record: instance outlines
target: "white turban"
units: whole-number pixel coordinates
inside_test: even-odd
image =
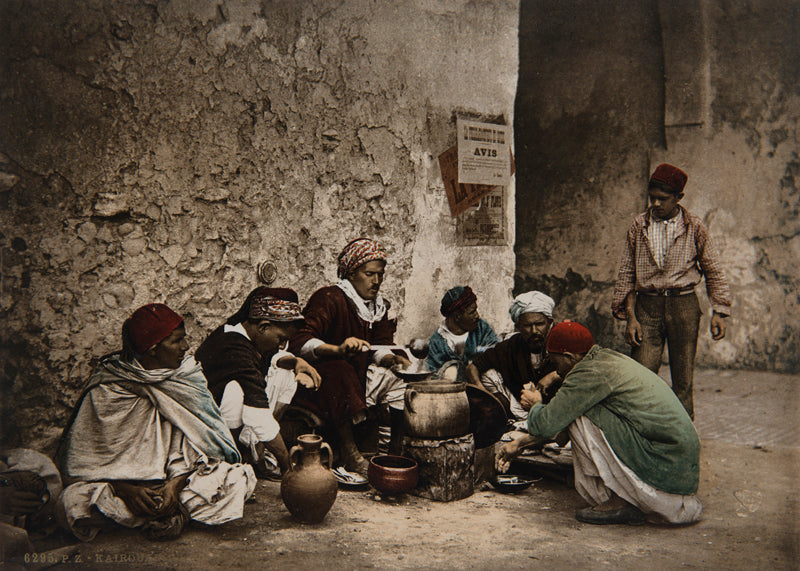
[[[519,295],[514,299],[509,309],[509,313],[514,323],[516,323],[521,314],[534,312],[543,314],[552,319],[552,313],[555,303],[553,299],[545,294],[538,291],[531,291]]]

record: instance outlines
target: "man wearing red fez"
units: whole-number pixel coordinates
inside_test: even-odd
[[[363,237],[349,242],[338,257],[338,283],[324,287],[313,293],[303,311],[305,324],[291,342],[292,351],[304,357],[314,365],[322,377],[321,389],[314,394],[300,388],[294,402],[312,408],[334,429],[344,469],[366,475],[368,464],[354,440],[353,426],[367,419],[367,409],[388,405],[390,422],[390,452],[397,455],[402,451],[403,417],[405,383],[389,370],[394,367],[408,368],[410,360],[386,347],[393,345],[397,321],[389,315],[390,303],[378,293],[385,275],[386,252],[378,242]]]
[[[539,402],[531,408],[528,418],[528,435],[502,446],[497,453],[497,471],[506,472],[513,458],[540,438],[550,438],[567,427],[572,443],[575,489],[592,507],[579,510],[575,515],[579,521],[595,524],[643,524],[648,518],[667,523],[682,524],[698,521],[703,508],[696,495],[699,479],[699,439],[688,413],[663,379],[634,360],[615,351],[594,345],[591,333],[579,323],[565,322],[553,326],[547,338],[546,349],[563,382],[559,390],[548,404]],[[537,400],[541,401],[540,391],[534,391]]]
[[[67,485],[59,501],[63,522],[82,540],[91,540],[106,523],[113,521],[130,528],[139,528],[150,539],[168,539],[178,536],[189,518],[213,525],[242,517],[244,501],[253,493],[256,481],[252,468],[240,463],[240,457],[231,435],[208,389],[201,368],[192,357],[186,355],[188,348],[183,318],[164,304],[149,304],[136,310],[122,326],[123,348],[121,352],[104,357],[90,378],[63,433],[58,455],[62,475]],[[215,491],[212,501],[209,490]]]
[[[320,377],[308,363],[285,350],[289,338],[298,331],[303,321],[296,292],[287,288],[269,288],[261,286],[253,290],[248,296],[240,309],[207,337],[196,352],[208,381],[209,389],[220,407],[224,420],[261,478],[277,477],[288,468],[289,461],[287,449],[281,435],[279,421],[286,406],[291,402],[299,383],[314,390],[319,386]]]
[[[446,365],[455,366],[457,371],[455,376],[456,380],[464,380],[464,369],[471,362],[473,357],[499,342],[499,339],[490,325],[479,316],[477,305],[477,297],[470,287],[457,286],[447,291],[442,299],[440,311],[445,320],[435,333],[429,338],[428,345],[427,367],[430,371],[440,371],[440,376],[446,373],[439,370]]]
[[[627,321],[625,339],[632,347],[632,358],[657,373],[660,367],[665,341],[668,345],[672,387],[693,419],[693,374],[701,312],[695,289],[705,275],[706,291],[712,310],[710,329],[713,340],[721,340],[726,334],[725,318],[730,314],[731,295],[708,230],[700,218],[691,214],[679,204],[688,177],[683,171],[669,164],[657,166],[650,179],[648,190],[650,208],[635,218],[629,229],[612,300],[612,313],[616,318]]]

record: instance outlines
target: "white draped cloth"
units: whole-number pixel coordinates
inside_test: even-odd
[[[699,520],[702,512],[702,505],[696,495],[671,494],[657,489],[644,482],[616,456],[601,430],[585,416],[579,416],[569,427],[570,438],[572,443],[575,489],[590,504],[597,505],[610,499],[613,492],[646,514],[658,516],[665,522],[675,524],[691,523]]]
[[[447,328],[446,323],[442,323],[437,331],[446,342],[449,349],[456,355],[463,355],[466,348],[466,343],[470,333],[469,331],[459,335],[456,335]]]
[[[254,491],[256,479],[251,466],[241,463],[230,434],[207,388],[201,370],[192,357],[187,357],[178,369],[147,371],[137,363],[126,363],[115,357],[103,362],[90,382],[72,422],[65,431],[65,439],[60,452],[63,477],[73,483],[63,490],[60,501],[65,523],[81,540],[91,540],[98,532],[96,512],[126,527],[142,527],[148,519],[133,514],[107,481],[118,480],[149,483],[168,480],[192,471],[179,498],[192,519],[209,524],[219,524],[242,517],[244,502]]]
[[[508,400],[511,414],[513,415],[515,420],[527,420],[529,411],[525,410],[519,401],[510,391],[504,382],[502,377],[496,369],[489,369],[481,376],[480,380],[482,384],[489,392],[502,395]]]

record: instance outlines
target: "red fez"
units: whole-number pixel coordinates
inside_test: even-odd
[[[654,171],[650,178],[650,183],[660,183],[665,184],[673,190],[674,194],[681,194],[688,179],[688,175],[680,169],[674,166],[667,164],[661,164]]]
[[[144,305],[137,310],[128,318],[128,331],[136,353],[142,354],[166,338],[184,322],[183,318],[166,305],[159,303]]]
[[[560,354],[567,352],[577,354],[585,353],[595,344],[591,332],[585,327],[575,322],[562,322],[552,327],[547,339],[546,348],[549,353]]]

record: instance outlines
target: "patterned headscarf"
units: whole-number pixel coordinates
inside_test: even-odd
[[[509,313],[513,322],[516,323],[519,318],[522,314],[535,312],[544,314],[548,317],[552,317],[552,312],[555,304],[554,300],[542,292],[536,291],[530,291],[517,296],[512,303],[509,309]]]
[[[260,286],[252,290],[238,311],[225,322],[232,326],[243,322],[250,318],[255,319],[266,319],[274,321],[291,321],[297,319],[303,319],[298,302],[298,297],[295,291],[289,288],[271,288],[264,286]],[[278,317],[259,317],[253,314],[253,307],[257,299],[263,299],[274,299],[276,302],[272,304],[279,310],[276,313]],[[264,313],[268,311],[264,308],[269,304],[264,303],[260,303],[260,308],[256,313]],[[278,308],[280,301],[288,303],[284,309]],[[283,314],[296,316],[290,319],[281,319]]]
[[[154,303],[140,307],[130,316],[125,324],[130,339],[136,352],[142,354],[165,339],[184,322],[183,318],[163,303]]]
[[[337,274],[339,278],[345,278],[353,271],[362,265],[368,262],[377,260],[386,261],[386,253],[384,247],[376,241],[365,238],[360,238],[350,242],[338,256],[338,265]]]
[[[464,309],[473,303],[477,301],[477,297],[469,286],[457,286],[447,291],[441,301],[440,311],[442,315],[446,317],[460,310]]]
[[[268,288],[264,287],[259,289],[252,299],[248,314],[248,318],[254,320],[266,320],[278,322],[287,322],[303,320],[300,306],[297,302],[297,296],[295,292],[287,288]]]

